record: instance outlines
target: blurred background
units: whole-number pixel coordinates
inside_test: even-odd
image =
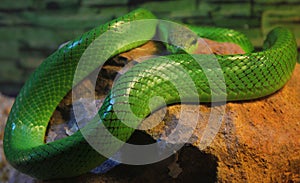
[[[34,69],[61,44],[102,23],[106,22],[139,7],[145,8],[151,11],[159,18],[197,25],[205,25],[232,28],[240,31],[244,33],[250,38],[256,49],[260,49],[266,34],[274,27],[280,25],[290,28],[296,36],[298,45],[300,45],[300,0],[158,0],[154,1],[146,0],[42,0],[1,0],[0,8],[0,92],[6,95],[15,96]]]

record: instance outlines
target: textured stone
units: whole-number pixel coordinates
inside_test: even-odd
[[[18,46],[18,42],[14,40],[9,40],[11,41],[4,42],[0,42],[0,50],[1,50],[0,54],[0,58],[1,60],[4,59],[11,59],[12,62],[14,58],[15,59],[16,59],[20,57],[19,52]]]
[[[254,16],[259,16],[259,18],[262,14],[264,12],[268,10],[275,10],[275,11],[279,10],[294,11],[299,12],[300,10],[300,5],[299,0],[297,4],[290,5],[288,4],[279,4],[281,5],[273,4],[266,5],[260,4],[254,4],[252,8],[252,12]]]
[[[27,12],[22,14],[22,17],[33,25],[40,27],[48,28],[56,30],[62,30],[60,29],[68,30],[88,28],[92,28],[111,19],[113,17],[107,16],[101,16],[101,17],[88,14],[89,15],[79,14],[72,14],[61,16],[62,15],[51,14],[53,15],[45,14],[40,14],[38,17],[36,13],[31,13]]]
[[[80,0],[46,0],[42,2],[46,5],[43,6],[47,9],[62,9],[67,8],[78,7],[80,4]]]
[[[251,13],[250,3],[244,2],[246,3],[235,3],[225,4],[227,3],[221,4],[217,4],[217,8],[216,12],[213,12],[213,16],[221,16],[234,17],[238,16],[249,17]]]
[[[299,79],[300,65],[298,64],[292,78],[283,89],[273,95],[257,100],[246,102],[235,102],[227,104],[222,125],[219,130],[212,143],[207,147],[201,142],[212,108],[205,105],[200,106],[201,117],[195,131],[189,146],[184,147],[174,155],[164,161],[150,165],[137,166],[120,165],[104,175],[98,175],[84,176],[71,180],[76,182],[85,181],[95,182],[100,181],[131,182],[138,182],[142,181],[153,182],[180,182],[184,181],[193,182],[203,181],[208,182],[295,182],[300,181],[299,166],[300,138],[298,129],[300,117],[297,111],[300,107],[299,90]],[[156,129],[147,131],[152,137],[157,138],[164,136],[176,125],[181,112],[182,106],[177,105],[168,107],[167,114],[164,118],[162,124],[158,125]],[[175,167],[179,168],[179,174],[174,177],[172,171]],[[135,138],[143,139],[142,136],[135,134]],[[158,110],[154,115],[160,115]],[[125,176],[123,172],[127,172]]]
[[[0,139],[2,143],[6,121],[12,105],[15,99],[7,97],[0,93]],[[3,145],[1,142],[0,147],[0,182],[6,182],[9,180],[10,174],[9,176],[10,167],[5,158],[5,156],[3,150]]]
[[[253,27],[259,27],[259,22],[256,21],[258,20],[247,18],[242,17],[228,18],[224,18],[223,16],[219,16],[217,15],[212,17],[213,23],[214,26],[219,27],[224,27],[236,29],[239,29]]]
[[[211,53],[215,54],[224,55],[239,54],[243,54],[245,53],[242,48],[232,43],[222,43],[211,40],[209,39],[203,38],[200,40],[198,40],[198,48],[192,53],[195,54],[211,54]],[[207,48],[208,46],[209,48],[209,49]]]
[[[108,0],[110,1],[104,0],[84,0],[82,3],[83,6],[96,6],[94,5],[100,6],[115,5],[126,5],[128,2],[128,0]]]
[[[207,1],[200,1],[199,5],[198,3],[197,11],[204,14],[204,15],[209,16],[211,12],[216,11],[218,7],[218,5],[216,4],[212,4]]]
[[[180,22],[193,25],[199,25],[201,24],[203,26],[208,25],[210,26],[214,24],[212,19],[205,16],[193,16],[199,13],[198,12],[192,13],[194,12],[183,12],[181,13],[175,13],[170,15],[168,19],[172,20],[176,22]]]
[[[42,62],[45,59],[42,57],[36,56],[33,56],[29,57],[24,57],[20,60],[19,61],[18,63],[19,67],[20,67],[25,70],[29,70],[33,72],[33,70],[37,68]]]
[[[19,16],[15,14],[5,13],[0,12],[0,24],[6,26],[12,26],[21,24],[25,24],[27,23],[26,20],[23,19]]]
[[[34,4],[32,0],[25,0],[27,1],[19,0],[15,0],[12,4],[12,1],[8,0],[2,0],[0,4],[0,9],[10,10],[19,9],[25,9],[33,6],[33,4]]]
[[[166,16],[170,17],[168,19],[172,20],[176,19],[184,21],[185,20],[191,18],[197,17],[197,19],[201,19],[198,17],[202,17],[205,18],[209,12],[207,11],[192,11],[186,10],[188,11],[180,11],[172,12]],[[203,23],[206,21],[204,20],[199,20]]]
[[[209,1],[216,3],[227,3],[225,2],[232,3],[241,3],[250,2],[250,0],[206,0]]]
[[[262,33],[261,30],[261,28],[247,28],[243,29],[237,29],[237,31],[239,31],[245,34],[246,35],[248,36],[251,41],[251,43],[255,46],[253,47],[261,48],[263,44],[264,38],[265,38]]]
[[[232,28],[245,32],[256,47],[260,48],[262,44],[262,40],[266,33],[275,25],[284,25],[291,29],[295,34],[299,46],[299,28],[298,24],[299,20],[300,2],[297,0],[229,0],[167,0],[161,1],[139,0],[49,0],[42,1],[32,0],[23,1],[19,0],[14,1],[4,0],[0,4],[0,37],[1,41],[0,46],[1,50],[0,55],[1,60],[6,59],[18,61],[28,53],[30,54],[36,51],[41,51],[45,58],[60,44],[74,38],[82,33],[110,20],[126,13],[136,8],[142,7],[153,11],[159,18],[197,25],[204,25],[225,27]],[[267,13],[271,10],[277,12],[286,11],[287,13],[278,15],[277,17],[270,17]],[[294,17],[286,17],[295,11]],[[0,88],[5,88],[5,86],[0,86]]]
[[[3,61],[2,59],[1,63],[0,72],[0,82],[4,83],[7,82],[7,83],[12,82],[19,82],[22,78],[23,71],[19,68],[17,68],[16,63],[15,64],[14,60],[9,60]]]
[[[100,16],[104,16],[111,17],[111,19],[116,18],[125,14],[129,12],[128,8],[126,7],[104,7],[100,9],[99,10],[99,14],[95,16],[102,17]]]
[[[297,0],[254,0],[254,3],[270,4],[277,4],[282,3],[280,4],[293,3],[299,3],[299,1]]]
[[[175,2],[171,1],[151,2],[147,2],[139,6],[140,7],[145,8],[151,11],[159,13],[164,12],[169,12],[167,13],[174,11],[185,11],[187,10],[192,11],[196,10],[195,4],[195,0],[191,0],[187,1],[183,0],[178,0]]]
[[[263,99],[247,102],[227,103],[227,116],[225,120],[225,131],[221,132],[214,142],[211,146],[213,155],[216,153],[219,160],[218,167],[218,175],[220,181],[231,182],[235,181],[240,182],[248,181],[249,182],[296,182],[300,181],[300,175],[299,166],[294,165],[299,163],[300,141],[299,126],[300,116],[298,112],[300,105],[299,93],[300,89],[299,79],[300,65],[297,64],[296,69],[291,79],[283,89],[276,93]]]
[[[300,22],[300,15],[299,11],[293,10],[294,11],[288,10],[267,10],[269,11],[265,11],[262,16],[262,32],[264,36],[272,29],[278,26],[282,26],[290,29],[294,34],[297,40],[297,44],[300,45],[300,28],[299,24]]]
[[[18,35],[14,35],[19,38],[18,39],[20,43],[20,47],[21,46],[33,49],[41,49],[52,50],[56,48],[63,40],[63,37],[59,37],[57,34],[55,30],[48,29],[42,28],[35,28],[21,27],[17,30],[19,30]]]
[[[299,124],[300,116],[298,112],[300,105],[299,90],[300,92],[300,65],[298,64],[294,73],[291,79],[284,88],[274,94],[261,99],[249,101],[237,102],[229,102],[225,105],[218,105],[214,107],[204,104],[196,107],[200,110],[195,110],[195,105],[175,105],[157,111],[146,120],[145,119],[144,124],[148,124],[158,121],[154,119],[162,119],[160,114],[166,114],[161,122],[153,129],[144,132],[138,131],[134,133],[130,141],[135,143],[140,142],[145,143],[151,143],[155,142],[150,136],[155,139],[161,139],[168,135],[177,124],[183,108],[189,110],[191,116],[195,113],[200,113],[200,117],[195,131],[187,145],[165,160],[149,165],[136,166],[124,165],[120,165],[105,174],[96,174],[88,173],[78,177],[67,179],[71,182],[174,182],[257,182],[296,182],[300,181],[299,169],[300,136],[299,132],[300,122]],[[216,115],[224,115],[220,129],[215,129],[217,133],[211,144],[202,140],[206,130],[213,129],[209,127],[208,122],[212,110],[216,110]],[[28,182],[40,182],[17,172],[9,170],[15,172],[11,174],[15,180],[21,180],[25,177]],[[136,51],[131,54],[126,52],[122,57],[136,60],[135,55],[141,56]],[[186,116],[185,121],[185,125],[189,125],[190,117]],[[59,182],[65,182],[66,180],[60,181],[49,181],[54,183]],[[141,52],[145,54],[147,52],[142,48]]]
[[[48,29],[42,28],[31,28],[24,26],[5,28],[0,29],[0,38],[3,42],[0,43],[1,48],[8,51],[0,52],[0,58],[7,54],[11,58],[21,58],[20,52],[22,51],[26,53],[31,51],[31,49],[39,49],[52,50],[58,46],[62,42],[65,37],[60,37],[60,32],[55,32],[55,30]],[[69,33],[70,38],[73,35]]]
[[[19,29],[18,29],[15,27],[1,27],[0,30],[0,39],[4,42],[6,42],[18,40],[20,33]]]

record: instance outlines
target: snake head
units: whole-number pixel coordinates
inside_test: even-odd
[[[198,46],[198,35],[192,31],[192,30],[185,26],[180,24],[170,23],[163,21],[161,22],[160,22],[158,26],[159,30],[159,34],[160,40],[162,40],[166,46],[167,49],[172,53],[193,53],[196,49]]]

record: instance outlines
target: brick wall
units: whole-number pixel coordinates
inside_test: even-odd
[[[58,45],[73,38],[87,30],[139,7],[143,7],[149,9],[160,18],[169,19],[186,23],[201,25],[209,25],[233,28],[243,32],[248,35],[256,47],[260,47],[264,37],[269,30],[278,25],[283,25],[288,27],[295,33],[299,46],[300,44],[300,0],[165,0],[161,1],[137,0],[46,0],[42,1],[36,0],[1,0],[0,7],[0,65],[0,92],[13,95],[17,93],[24,82],[32,72],[42,61],[46,57],[56,49]]]

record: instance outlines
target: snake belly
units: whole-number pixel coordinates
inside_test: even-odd
[[[152,13],[144,9],[138,9],[130,13],[98,27],[82,35],[49,56],[35,71],[27,81],[17,97],[11,111],[6,125],[4,137],[4,150],[7,159],[13,167],[26,174],[41,179],[52,179],[76,176],[85,173],[108,159],[93,149],[85,139],[80,131],[68,137],[48,143],[43,142],[49,120],[53,112],[62,99],[71,89],[73,85],[73,77],[80,58],[87,47],[98,37],[108,30],[114,29],[120,24],[143,19],[156,19]],[[225,79],[226,91],[217,89],[213,95],[221,95],[226,97],[227,101],[246,100],[259,98],[273,93],[281,88],[290,78],[296,63],[297,53],[297,46],[293,34],[285,28],[276,28],[269,33],[264,45],[264,49],[259,52],[253,52],[253,47],[249,41],[243,34],[229,29],[205,27],[189,27],[200,36],[221,42],[230,42],[239,44],[247,54],[229,55],[216,55]],[[120,78],[115,86],[115,92],[109,93],[98,113],[101,120],[94,119],[83,129],[93,134],[92,127],[96,128],[99,123],[103,124],[112,135],[123,141],[127,141],[135,129],[126,125],[121,121],[132,121],[127,115],[117,116],[114,107],[114,101],[121,100],[120,96],[128,96],[132,112],[141,119],[145,118],[152,111],[147,104],[152,97],[160,96],[169,104],[180,102],[180,97],[175,87],[165,78],[172,77],[178,78],[178,85],[183,88],[189,87],[178,75],[176,70],[179,66],[186,71],[196,87],[194,94],[186,97],[192,101],[196,97],[205,102],[210,102],[212,93],[206,77],[207,72],[215,72],[211,70],[205,72],[194,60],[192,56],[187,54],[176,54],[168,56],[154,58],[143,62],[133,67]],[[143,41],[123,46],[118,50],[112,56],[139,46],[154,36],[156,29],[156,25],[149,25],[149,27],[141,27],[132,32],[133,39],[142,37]],[[100,145],[104,148],[110,148],[109,139],[98,134],[96,135],[101,138]],[[99,65],[104,63],[92,63],[93,67]],[[153,108],[160,108],[159,103]],[[119,39],[112,37],[112,41]],[[133,121],[134,124],[141,121]],[[123,113],[129,112],[124,109]],[[126,42],[126,37],[122,39]],[[123,108],[118,105],[118,109]]]

